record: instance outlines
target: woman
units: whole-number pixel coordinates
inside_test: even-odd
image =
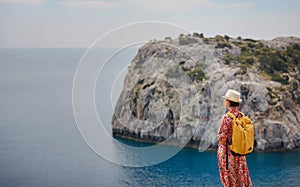
[[[248,187],[253,185],[250,178],[245,156],[234,156],[231,152],[229,146],[231,141],[232,133],[232,120],[230,116],[226,113],[223,117],[220,124],[218,134],[218,139],[219,143],[217,155],[221,182],[225,186],[232,187],[236,186],[238,187],[242,186],[243,187]],[[234,90],[229,89],[224,97],[225,99],[224,104],[228,111],[229,112],[234,114],[237,118],[242,116],[238,110],[239,103],[241,102],[240,97],[240,93]]]

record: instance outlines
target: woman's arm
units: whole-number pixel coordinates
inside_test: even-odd
[[[229,135],[230,127],[231,123],[228,116],[226,115],[222,118],[221,123],[219,129],[218,138],[219,144],[226,144],[226,139],[227,139]]]

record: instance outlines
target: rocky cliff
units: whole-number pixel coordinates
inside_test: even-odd
[[[193,147],[202,150],[217,148],[217,140],[216,135],[220,119],[225,112],[222,96],[226,93],[227,89],[231,88],[241,92],[242,100],[240,110],[250,116],[255,126],[255,143],[257,151],[282,150],[294,150],[300,147],[300,54],[300,39],[293,37],[282,37],[269,41],[238,38],[232,38],[228,36],[218,36],[211,38],[206,38],[201,34],[195,33],[191,35],[181,35],[175,39],[167,38],[163,41],[151,41],[141,47],[129,66],[128,73],[125,78],[123,90],[118,100],[112,120],[112,135],[146,142],[161,143],[187,147]]]

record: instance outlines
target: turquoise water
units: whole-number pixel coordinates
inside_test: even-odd
[[[191,149],[184,149],[168,160],[159,164],[147,167],[134,168],[117,165],[110,162],[97,155],[86,143],[82,138],[77,128],[72,111],[72,83],[76,67],[85,49],[0,49],[0,164],[0,186],[221,186],[219,178],[216,156],[216,152],[201,152]],[[254,153],[246,157],[254,186],[300,186],[300,152],[282,153]],[[97,99],[99,114],[103,119],[105,126],[109,131],[112,109],[111,103],[103,102],[108,100],[105,92],[100,91],[104,89],[97,88],[98,97]],[[110,76],[114,76],[129,63],[125,60],[115,64],[109,64],[107,74],[103,74],[105,82],[108,86],[112,84]],[[127,149],[118,149],[112,145],[108,145],[109,152],[121,158],[125,158],[128,154]],[[121,142],[134,146],[147,146],[149,145],[120,139]],[[134,49],[125,54],[130,58],[136,53]],[[172,149],[172,147],[161,146],[160,150]]]
[[[143,168],[126,168],[127,172],[132,174],[136,180],[127,181],[129,185],[139,186],[140,185],[151,185],[154,179],[156,185],[165,185],[170,186],[172,184],[187,186],[220,186],[219,176],[217,162],[216,153],[215,151],[211,151],[200,153],[196,150],[192,149],[184,149],[174,157],[165,162],[154,166]],[[287,153],[281,152],[279,153],[254,153],[247,156],[247,161],[251,178],[254,186],[281,186],[285,185],[292,186],[299,186],[300,184],[299,178],[300,174],[300,152]],[[131,145],[144,144],[130,141],[122,140]],[[145,176],[149,176],[149,178],[145,178]]]

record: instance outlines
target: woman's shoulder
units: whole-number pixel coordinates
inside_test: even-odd
[[[225,115],[224,113],[223,120],[222,119],[223,123],[230,123],[232,120],[232,118],[231,118],[229,113],[226,113]]]

